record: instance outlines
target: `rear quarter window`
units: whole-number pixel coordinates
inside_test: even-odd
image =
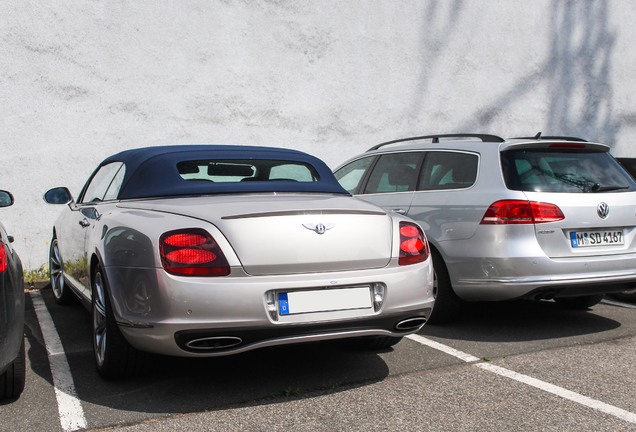
[[[418,186],[418,190],[437,190],[460,189],[471,187],[475,182],[477,177],[479,158],[477,155],[473,154],[457,152],[435,151],[427,152]]]

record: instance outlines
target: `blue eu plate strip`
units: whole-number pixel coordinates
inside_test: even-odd
[[[578,247],[578,243],[576,235],[576,232],[570,232],[570,236],[571,242],[572,247]]]
[[[282,315],[287,315],[289,314],[289,310],[288,297],[287,293],[279,293],[279,314]]]

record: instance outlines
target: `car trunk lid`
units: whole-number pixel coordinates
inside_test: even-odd
[[[529,200],[556,204],[564,215],[564,219],[560,221],[535,224],[535,233],[539,244],[547,256],[554,258],[565,257],[607,255],[612,255],[636,252],[636,243],[634,239],[636,232],[636,192],[616,193],[581,193],[565,194],[533,193],[526,193]]]
[[[346,197],[327,195],[281,194],[258,194],[254,195],[231,195],[157,200],[124,204],[128,206],[178,214],[205,220],[213,224],[221,231],[233,248],[246,272],[253,275],[271,275],[383,268],[390,262],[392,251],[392,219],[382,210],[365,202]]]

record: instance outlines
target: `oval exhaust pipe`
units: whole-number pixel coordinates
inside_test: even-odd
[[[242,339],[238,337],[226,336],[219,336],[217,337],[211,337],[199,338],[188,341],[185,345],[188,348],[192,350],[202,351],[206,351],[224,349],[236,346],[242,344]]]
[[[426,323],[426,318],[420,317],[415,317],[413,318],[406,319],[397,323],[395,327],[398,330],[404,331],[416,329],[420,327]]]

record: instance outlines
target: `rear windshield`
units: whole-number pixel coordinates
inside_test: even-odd
[[[319,180],[319,176],[311,165],[299,162],[271,160],[194,160],[178,162],[177,167],[181,179],[192,181],[205,181],[227,183],[231,183],[251,181],[267,181],[315,182]]]
[[[614,191],[619,192],[636,190],[636,183],[614,159],[607,152],[587,151],[547,151],[543,149],[525,149],[501,152],[503,174],[508,189],[524,191],[582,193],[606,192]]]

